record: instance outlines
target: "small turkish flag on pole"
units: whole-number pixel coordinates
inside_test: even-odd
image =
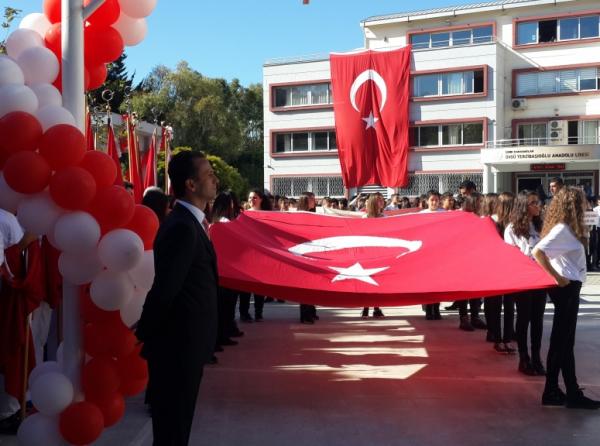
[[[348,188],[373,184],[391,187],[407,186],[408,179],[407,167],[409,140],[409,96],[410,64],[411,46],[400,49],[381,51],[368,50],[349,54],[332,54],[330,58],[337,145],[344,185]]]

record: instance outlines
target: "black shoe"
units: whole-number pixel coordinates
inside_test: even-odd
[[[536,360],[532,361],[532,367],[535,372],[537,376],[546,376],[546,371],[541,361],[534,361]]]
[[[233,346],[238,345],[238,342],[233,340],[229,338],[225,338],[221,340],[220,339],[219,344],[222,346]]]
[[[364,320],[365,319],[369,317],[369,312],[368,308],[364,308],[361,314],[361,316]]]
[[[514,354],[516,353],[516,349],[509,343],[511,342],[505,342],[503,343],[504,349],[507,354]]]
[[[373,317],[379,319],[383,318],[385,317],[381,309],[377,308],[375,308],[373,312]]]
[[[240,329],[235,329],[237,330],[233,330],[230,334],[230,337],[240,337],[244,336],[244,332],[239,330]]]
[[[467,331],[471,332],[475,331],[475,330],[469,321],[468,317],[464,316],[461,316],[460,320],[459,329],[464,330],[462,331]]]
[[[480,329],[487,329],[487,326],[480,317],[477,316],[473,317],[472,315],[471,320],[471,324],[473,328]]]
[[[214,349],[214,352],[223,352],[224,350],[222,346],[220,345],[216,345]]]
[[[565,404],[567,408],[578,409],[584,409],[595,410],[600,408],[600,402],[589,398],[584,395],[581,389],[578,389],[575,393],[571,394],[567,394]]]
[[[260,322],[264,321],[264,319],[262,315],[255,315],[255,322]]]
[[[266,303],[274,302],[274,299],[271,297],[266,297],[265,300]]]
[[[20,409],[12,415],[0,421],[0,434],[5,435],[16,435],[19,427],[22,421],[20,413]]]
[[[458,304],[455,302],[448,306],[443,307],[448,311],[453,311],[458,310]]]
[[[318,320],[320,319],[318,315],[314,314],[312,316],[313,320]]]
[[[442,318],[442,316],[439,309],[439,306],[437,306],[433,311],[433,319],[436,320],[441,320]]]
[[[549,390],[544,390],[542,397],[542,405],[547,406],[564,406],[566,401],[566,396],[564,392],[559,388]]]
[[[521,358],[520,362],[519,363],[518,370],[519,372],[528,376],[536,376],[536,373],[532,366],[531,361],[527,358]]]
[[[214,355],[213,354],[210,360],[209,359],[209,364],[217,364],[218,362],[218,360],[216,356]]]
[[[506,354],[508,353],[505,348],[503,343],[495,343],[493,347],[494,351],[501,354]]]
[[[247,315],[241,315],[240,317],[240,321],[247,323],[252,323],[254,320],[249,314]]]

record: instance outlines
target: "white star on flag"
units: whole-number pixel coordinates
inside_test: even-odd
[[[372,285],[378,286],[379,285],[371,276],[385,270],[390,267],[375,268],[371,269],[364,269],[358,262],[353,265],[347,268],[335,267],[328,267],[331,269],[339,273],[339,274],[332,279],[332,283],[336,281],[349,280],[357,280],[368,283]]]
[[[379,118],[374,117],[373,112],[371,111],[368,117],[362,118],[361,119],[366,122],[366,126],[365,130],[371,128],[375,128],[375,125],[379,119]]]

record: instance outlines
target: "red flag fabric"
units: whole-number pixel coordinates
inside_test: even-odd
[[[128,131],[128,142],[129,164],[129,178],[135,187],[133,188],[134,194],[134,200],[136,204],[140,204],[142,200],[143,190],[142,191],[143,184],[140,171],[140,160],[138,146],[135,135],[135,129],[131,117],[128,117],[127,121]]]
[[[157,182],[156,159],[156,130],[154,130],[147,153],[146,158],[145,170],[144,187],[143,189],[145,190],[149,187],[156,186]]]
[[[86,150],[91,151],[95,150],[95,139],[92,124],[91,114],[89,113],[90,112],[86,113]]]
[[[506,294],[528,289],[539,289],[554,286],[556,282],[533,261],[501,239],[492,220],[461,211],[407,214],[394,217],[354,219],[299,212],[270,212],[253,211],[244,213],[233,222],[212,224],[211,239],[217,252],[220,286],[310,304],[329,306],[369,306],[410,305]]]
[[[344,185],[348,188],[373,184],[391,187],[402,187],[408,185],[408,174],[407,167],[409,140],[409,122],[410,64],[411,46],[390,51],[369,50],[350,54],[331,54],[330,59],[337,145]]]
[[[124,186],[123,175],[121,167],[119,150],[118,150],[115,138],[114,130],[111,123],[109,121],[108,125],[107,138],[107,153],[113,160],[117,169],[117,175],[114,183],[115,185]]]

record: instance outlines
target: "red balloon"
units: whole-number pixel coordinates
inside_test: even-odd
[[[89,323],[97,323],[116,324],[121,322],[120,312],[119,310],[111,311],[101,310],[91,299],[89,292],[89,286],[82,287],[80,303],[81,311],[81,316],[84,322]],[[91,356],[97,356],[96,354]]]
[[[134,396],[140,393],[145,390],[148,383],[148,377],[143,379],[134,379],[122,381],[121,380],[121,384],[119,388],[119,392],[123,395],[129,397]]]
[[[100,435],[104,427],[104,421],[102,411],[94,404],[86,400],[81,402],[73,403],[60,414],[59,423],[59,429],[62,436],[66,441],[73,445],[86,445],[94,442]]]
[[[83,158],[86,151],[86,142],[85,137],[79,129],[71,125],[65,124],[60,124],[52,127],[47,130],[39,141],[38,146],[40,154],[45,158],[54,170],[58,170],[62,168],[78,164]]]
[[[120,321],[117,323],[110,322],[94,323],[87,324],[84,328],[84,349],[90,356],[95,357],[105,356],[118,358],[129,355],[134,349],[137,341],[133,332]]]
[[[109,63],[115,61],[122,53],[124,49],[124,44],[123,39],[118,31],[114,28],[110,26],[87,26],[84,31],[85,49],[85,65],[92,66],[102,63]]]
[[[132,196],[121,186],[114,185],[99,191],[90,206],[90,212],[96,219],[101,226],[103,234],[113,229],[125,226],[133,217],[135,210],[135,204]]]
[[[141,346],[136,346],[132,353],[126,356],[119,358],[116,363],[117,370],[121,381],[134,380],[139,380],[148,378],[148,373],[147,362],[140,355]]]
[[[112,185],[113,185],[117,174],[117,169],[112,158],[105,153],[100,151],[86,151],[79,166],[87,170],[94,178],[96,183],[97,189],[103,189]]]
[[[96,193],[96,186],[94,178],[89,172],[82,168],[77,166],[70,166],[56,172],[52,177],[49,184],[49,192],[54,201],[60,206],[66,209],[73,210],[81,210],[86,208],[93,199]]]
[[[82,388],[85,394],[87,400],[95,400],[114,393],[117,391],[120,385],[120,380],[115,361],[111,358],[105,357],[94,357],[84,365],[81,377]]]
[[[87,86],[86,91],[94,90],[102,86],[106,80],[107,74],[107,66],[103,63],[95,65],[86,67],[89,74],[89,81]]]
[[[3,172],[7,184],[15,191],[26,194],[31,194],[40,192],[46,188],[50,181],[52,173],[51,169],[46,160],[40,155],[34,152],[27,151],[23,151],[14,154],[6,161]]]
[[[100,8],[99,8],[87,19],[89,23],[94,25],[109,26],[113,24],[118,20],[121,11],[120,6],[117,0],[106,0]],[[92,2],[92,0],[84,0],[83,4],[86,6]]]
[[[20,111],[16,111],[4,115],[0,120],[0,168],[2,168],[7,159],[13,154],[22,151],[34,151],[42,134],[42,128],[38,120],[32,115],[28,113]]]
[[[60,63],[62,55],[61,36],[61,23],[59,22],[51,25],[46,32],[44,38],[45,46],[49,49],[56,55]]]
[[[105,428],[109,427],[115,424],[123,417],[125,410],[125,401],[122,395],[118,392],[114,392],[114,393],[97,397],[88,398],[86,394],[86,399],[98,406],[103,415]]]
[[[155,213],[149,207],[142,205],[136,205],[134,214],[132,220],[124,227],[133,231],[138,234],[144,243],[144,249],[147,250],[152,249],[154,240],[159,226],[159,220]]]
[[[48,19],[52,23],[57,23],[61,21],[61,0],[44,0],[43,9],[44,13]]]

